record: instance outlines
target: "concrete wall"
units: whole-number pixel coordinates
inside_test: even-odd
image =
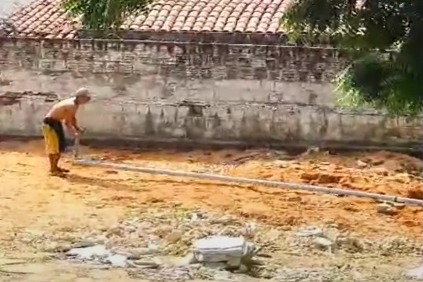
[[[29,135],[39,134],[40,121],[51,105],[58,99],[67,97],[80,86],[88,87],[95,95],[94,102],[80,111],[80,123],[89,129],[90,136],[117,138],[174,138],[203,140],[208,139],[227,141],[289,141],[404,142],[420,141],[423,136],[423,122],[418,120],[392,119],[371,112],[363,113],[342,112],[335,107],[335,99],[330,82],[334,75],[345,63],[340,54],[333,50],[311,49],[272,46],[184,45],[149,43],[127,43],[79,41],[66,42],[40,41],[14,41],[2,40],[0,48],[0,134]]]

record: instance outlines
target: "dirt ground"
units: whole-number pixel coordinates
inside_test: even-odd
[[[55,233],[71,229],[82,231],[109,226],[136,209],[154,206],[173,212],[178,209],[190,209],[199,208],[211,210],[215,212],[224,211],[290,230],[303,224],[332,223],[343,229],[350,229],[357,233],[372,237],[397,234],[417,240],[421,239],[422,209],[417,207],[400,208],[395,215],[378,214],[376,202],[357,198],[322,195],[278,189],[221,183],[211,181],[142,174],[91,167],[73,166],[70,158],[64,159],[64,166],[72,170],[66,178],[50,177],[46,171],[46,162],[41,141],[21,142],[9,141],[0,143],[0,178],[1,182],[0,211],[0,252],[7,258],[17,258],[34,253],[30,243],[19,243],[15,238],[26,232],[46,232]],[[272,152],[265,150],[238,151],[234,150],[207,151],[201,150],[185,152],[165,150],[148,151],[136,150],[103,149],[83,147],[82,154],[92,158],[143,165],[150,167],[217,173],[227,175],[320,185],[330,187],[342,187],[371,192],[418,198],[422,198],[422,181],[417,172],[423,168],[423,162],[408,156],[385,152],[332,155],[322,151],[293,158],[283,152]],[[63,267],[57,265],[48,268],[53,278],[59,273],[65,275],[61,281],[94,281],[76,277],[74,273],[66,276]],[[119,271],[104,278],[99,275],[98,281],[123,281]],[[46,281],[46,272],[36,268],[43,273],[29,281]],[[13,277],[2,280],[0,272],[0,281],[15,281]]]

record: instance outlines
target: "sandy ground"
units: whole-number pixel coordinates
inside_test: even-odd
[[[0,250],[5,256],[17,258],[34,252],[29,244],[19,243],[15,238],[26,232],[35,232],[39,231],[56,233],[71,229],[83,231],[110,225],[123,218],[130,212],[140,208],[155,206],[169,210],[201,208],[219,212],[224,211],[288,229],[305,224],[320,223],[334,223],[342,229],[350,229],[357,233],[372,237],[396,234],[418,240],[421,236],[422,220],[422,208],[406,207],[398,210],[398,214],[390,216],[377,213],[377,202],[360,199],[313,194],[286,190],[228,184],[203,180],[158,176],[72,165],[70,159],[64,160],[64,165],[72,170],[66,178],[50,177],[46,171],[46,162],[41,141],[17,142],[0,142],[0,178],[1,182],[0,211]],[[274,153],[265,150],[245,151],[228,150],[179,152],[166,150],[147,151],[82,148],[84,156],[161,168],[219,173],[228,175],[348,188],[365,191],[421,198],[422,184],[421,179],[415,175],[422,166],[422,162],[407,156],[385,152],[371,153],[359,153],[340,156],[330,155],[324,152],[306,155],[293,159],[282,152]],[[48,268],[55,279],[46,279],[47,270],[27,281],[126,281],[118,270],[105,278],[98,274],[99,279],[85,280],[73,272],[67,276],[59,264]],[[16,277],[2,278],[0,271],[0,281],[18,281]],[[62,280],[57,280],[58,272],[64,275]],[[87,271],[79,269],[85,275]]]

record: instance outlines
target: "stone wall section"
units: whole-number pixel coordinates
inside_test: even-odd
[[[228,141],[316,142],[327,141],[356,142],[417,142],[423,138],[423,123],[420,119],[392,118],[370,111],[353,112],[340,110],[336,105],[331,81],[336,73],[345,66],[347,61],[341,53],[333,49],[277,46],[171,43],[144,41],[80,40],[71,41],[35,40],[17,40],[3,39],[0,43],[0,134],[39,135],[40,120],[53,102],[69,96],[79,87],[88,87],[94,94],[93,102],[80,111],[81,124],[89,129],[91,137],[122,138],[167,138]]]

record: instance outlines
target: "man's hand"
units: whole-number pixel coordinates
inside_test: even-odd
[[[73,134],[75,138],[79,138],[83,133],[84,135],[85,130],[82,128],[78,127],[74,129],[74,134]]]

